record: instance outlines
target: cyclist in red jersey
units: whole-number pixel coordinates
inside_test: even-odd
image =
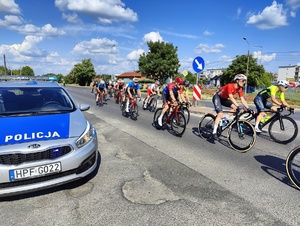
[[[235,94],[239,94],[238,95],[243,105],[247,110],[247,111],[251,111],[244,97],[243,96],[243,91],[242,87],[243,87],[247,79],[247,77],[243,74],[236,74],[234,78],[234,83],[231,83],[227,84],[219,89],[214,95],[212,99],[217,116],[214,123],[213,133],[212,134],[214,139],[218,139],[217,132],[218,125],[220,121],[223,116],[223,111],[222,106],[231,107],[233,113],[237,110],[241,110],[242,109],[237,102],[234,97]]]

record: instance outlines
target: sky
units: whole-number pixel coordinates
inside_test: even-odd
[[[190,0],[181,1],[161,0],[49,0],[45,1],[37,0],[0,0],[0,66],[4,64],[5,58],[7,68],[15,70],[27,65],[31,67],[36,75],[42,75],[50,73],[67,75],[77,63],[81,63],[83,59],[91,59],[97,74],[116,74],[137,70],[139,55],[148,51],[147,41],[161,41],[172,44],[179,48],[177,52],[180,63],[179,73],[185,70],[195,73],[192,64],[195,57],[202,57],[205,62],[204,70],[226,68],[239,55],[251,54],[256,58],[258,64],[262,64],[267,72],[279,73],[277,67],[300,64],[300,0],[264,1],[242,0],[212,0],[208,1]]]

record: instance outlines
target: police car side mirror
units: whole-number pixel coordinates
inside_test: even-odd
[[[90,109],[90,105],[86,104],[79,104],[79,108],[81,111],[85,111]]]

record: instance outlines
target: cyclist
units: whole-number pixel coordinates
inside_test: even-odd
[[[121,79],[120,78],[116,84],[115,89],[114,87],[115,91],[115,99],[117,104],[119,103],[120,99],[119,100],[119,95],[123,95],[122,94],[124,87],[124,81]]]
[[[189,105],[192,105],[190,101],[189,94],[189,88],[188,90],[189,85],[189,81],[185,80],[184,82],[184,86],[182,88],[183,94],[186,100]]]
[[[98,85],[96,80],[93,80],[92,82],[92,86],[91,93],[93,93],[97,86]]]
[[[180,98],[184,101],[182,102],[186,102],[185,98],[182,92],[182,86],[184,83],[184,79],[180,78],[182,77],[177,77],[176,79],[175,77],[175,82],[170,83],[162,90],[163,108],[161,114],[158,118],[158,122],[159,126],[162,126],[162,119],[165,112],[169,109],[170,105],[171,104],[175,106],[176,106]]]
[[[217,116],[214,123],[213,134],[212,132],[213,139],[218,139],[217,132],[218,125],[220,121],[223,116],[223,111],[222,106],[230,107],[232,112],[234,112],[238,110],[241,110],[241,108],[237,102],[234,97],[235,94],[238,94],[242,104],[248,110],[246,111],[250,111],[250,109],[246,101],[243,96],[243,91],[242,87],[243,87],[247,79],[247,77],[243,74],[236,74],[234,78],[234,83],[229,83],[219,89],[214,95],[212,99]]]
[[[145,102],[143,107],[146,108],[147,108],[149,97],[150,99],[150,95],[160,94],[159,93],[159,86],[160,82],[158,80],[156,81],[155,82],[155,83],[149,85],[148,89],[147,90],[147,96],[144,102]]]
[[[138,78],[133,78],[133,80],[132,81],[128,83],[127,87],[125,89],[125,98],[127,98],[126,104],[126,108],[125,111],[128,112],[129,112],[129,103],[130,99],[134,98],[133,97],[133,94],[137,94],[140,100],[141,100],[141,94],[140,87],[139,83]],[[126,100],[123,100],[123,104],[124,102]]]
[[[99,84],[98,82],[97,91],[97,97],[98,99],[101,92],[103,96],[107,93],[106,85],[104,81],[105,80],[100,80]]]
[[[270,118],[264,111],[265,109],[269,109],[274,112],[278,111],[277,110],[277,107],[273,105],[273,103],[277,105],[279,105],[286,109],[286,108],[290,108],[290,106],[285,100],[284,92],[289,88],[289,82],[285,80],[279,80],[276,85],[272,85],[260,91],[254,99],[254,103],[256,107],[259,114],[258,115],[256,119],[255,126],[255,131],[259,133],[263,132],[259,129],[259,124],[263,117]],[[277,94],[279,96],[280,100],[280,101],[276,99]]]

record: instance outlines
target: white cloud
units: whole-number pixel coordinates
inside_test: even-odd
[[[108,55],[116,52],[115,48],[116,44],[116,42],[108,39],[106,38],[102,38],[104,39],[92,39],[89,41],[83,41],[78,43],[73,49],[73,53],[82,55],[97,54]]]
[[[197,54],[210,53],[220,53],[225,46],[224,45],[219,43],[212,46],[207,45],[209,44],[204,44],[203,43],[199,44],[196,48],[195,51]]]
[[[21,12],[19,7],[15,2],[14,0],[0,0],[0,13],[15,14],[20,14]]]
[[[133,60],[137,61],[139,58],[141,54],[145,52],[143,49],[139,49],[131,52],[127,55],[127,58],[129,61]]]
[[[300,0],[286,0],[286,4],[294,10],[300,7]]]
[[[237,10],[237,17],[238,19],[241,14],[242,10],[243,9],[239,8]]]
[[[59,10],[64,12],[67,11],[72,11],[83,14],[95,19],[101,23],[110,24],[114,22],[128,21],[133,22],[137,21],[138,19],[137,13],[129,8],[125,8],[125,4],[119,0],[55,0],[55,4],[59,9]]]
[[[162,42],[163,40],[163,38],[161,37],[159,32],[151,32],[149,33],[144,35],[143,40],[145,43],[148,42],[153,41],[151,42],[155,42],[159,41]]]
[[[261,30],[272,29],[279,27],[288,25],[287,20],[287,11],[283,9],[283,5],[281,4],[276,4],[278,3],[274,0],[271,6],[267,6],[261,13],[252,16],[248,19],[247,24],[252,25],[254,25]]]
[[[70,14],[64,13],[62,14],[62,18],[67,20],[68,22],[72,23],[77,24],[82,22],[80,18],[77,17],[79,16],[75,13]]]
[[[21,17],[12,15],[6,15],[5,17],[4,15],[4,20],[0,20],[0,26],[7,27],[17,25],[19,25],[23,23],[23,19]]]
[[[214,33],[207,30],[206,31],[205,30],[203,34],[205,35],[203,36],[212,36]]]

